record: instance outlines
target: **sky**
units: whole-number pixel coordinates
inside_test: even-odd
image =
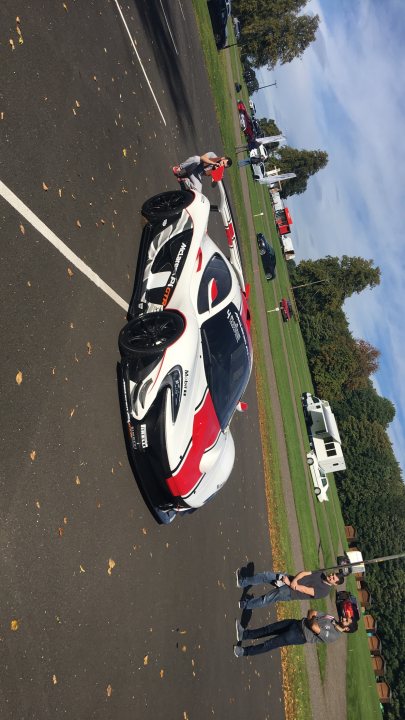
[[[291,146],[301,149],[328,151],[328,165],[309,180],[306,193],[287,199],[293,219],[292,236],[298,261],[302,259],[348,255],[372,259],[381,270],[381,285],[352,296],[344,306],[354,338],[364,338],[380,351],[379,369],[372,379],[379,394],[390,399],[396,407],[396,416],[388,431],[405,479],[405,137],[405,96],[403,79],[405,75],[405,0],[311,0],[304,9],[305,14],[318,14],[321,20],[315,42],[308,47],[301,58],[270,72],[263,68],[256,73],[261,86],[275,81],[278,86],[260,90],[253,95],[258,117],[273,117]]]

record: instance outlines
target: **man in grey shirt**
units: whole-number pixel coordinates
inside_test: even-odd
[[[308,610],[307,617],[300,619],[288,619],[279,621],[260,628],[249,630],[244,629],[240,623],[236,620],[236,633],[238,642],[257,639],[270,636],[268,640],[260,644],[243,647],[238,644],[234,646],[234,653],[236,657],[255,655],[265,653],[280,647],[291,645],[299,645],[309,643],[332,643],[339,639],[343,633],[351,633],[357,631],[357,621],[352,618],[343,618],[339,621],[330,615],[312,610]]]
[[[212,171],[220,167],[229,168],[232,164],[231,158],[225,156],[219,157],[212,151],[209,151],[201,156],[194,155],[190,157],[179,165],[173,167],[173,172],[177,178],[188,178],[193,186],[198,192],[202,192],[202,177],[211,175]]]
[[[327,596],[333,587],[340,585],[344,582],[344,578],[340,573],[331,572],[327,574],[322,571],[300,571],[296,576],[271,571],[267,571],[250,576],[244,575],[237,569],[236,574],[237,586],[241,588],[262,584],[268,584],[273,585],[272,589],[266,594],[254,598],[241,600],[239,604],[239,608],[249,610],[262,607],[275,602],[306,599],[319,599]]]

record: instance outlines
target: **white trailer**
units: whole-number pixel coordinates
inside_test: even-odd
[[[291,234],[286,234],[281,236],[280,240],[284,257],[287,261],[295,259],[295,252],[291,238]]]
[[[304,393],[301,398],[309,432],[311,445],[317,457],[318,462],[326,473],[331,472],[338,472],[346,469],[345,462],[341,445],[341,441],[335,417],[328,401],[320,399],[308,393]]]

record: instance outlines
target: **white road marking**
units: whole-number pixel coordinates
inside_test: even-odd
[[[179,54],[174,40],[170,26],[163,6],[162,0],[160,0],[160,3],[165,20],[171,39],[177,55]]]
[[[135,42],[132,37],[125,19],[121,9],[119,5],[118,0],[114,0],[125,28],[126,30],[135,53],[150,90],[154,100],[165,126],[167,124],[154,92],[141,60],[138,52],[136,48]]]
[[[182,5],[181,0],[178,0],[178,4],[179,4],[182,15],[184,20],[185,20],[185,17]]]
[[[80,271],[99,288],[103,291],[122,308],[126,311],[128,310],[128,303],[123,299],[111,288],[87,265],[74,253],[69,249],[67,245],[56,236],[2,181],[0,181],[0,195],[22,216],[46,239]]]

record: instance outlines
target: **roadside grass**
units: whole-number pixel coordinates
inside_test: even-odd
[[[295,568],[286,518],[278,449],[275,441],[275,427],[265,369],[266,360],[260,335],[255,330],[254,318],[258,316],[255,284],[261,281],[266,304],[270,310],[275,310],[282,296],[293,297],[286,264],[283,258],[267,189],[253,182],[249,168],[240,170],[248,173],[250,197],[256,232],[263,232],[274,247],[277,258],[277,279],[267,283],[260,267],[259,277],[254,276],[248,236],[248,229],[239,172],[234,167],[229,173],[243,255],[246,276],[251,284],[250,306],[253,319],[253,337],[255,357],[255,368],[261,429],[266,492],[268,498],[271,540],[274,563],[279,567]],[[283,423],[299,524],[305,567],[314,568],[319,567],[318,552],[308,501],[308,468],[300,453],[299,433],[308,447],[307,431],[301,408],[300,396],[304,390],[313,391],[304,343],[297,321],[281,324],[276,310],[268,314],[268,329],[283,417]],[[247,90],[241,78],[242,73],[237,46],[230,48],[234,80],[242,83],[242,92],[237,95],[229,91],[224,54],[216,52],[206,0],[192,0],[199,24],[202,42],[225,150],[231,156],[235,156],[235,145],[243,145],[242,135],[235,138],[229,107],[239,97],[248,102]],[[375,685],[363,624],[358,633],[348,636],[347,689],[348,720],[369,720],[381,717],[377,695],[372,689]],[[282,653],[283,673],[287,717],[297,720],[309,720],[311,716],[308,681],[302,648],[297,647]],[[344,530],[344,524],[333,476],[329,475],[329,503],[314,503],[324,566],[333,565],[340,546],[347,547]],[[326,661],[326,645],[317,648],[321,677],[325,677]],[[287,614],[299,613],[299,604],[289,603]],[[323,611],[326,607],[325,601],[317,601],[313,604]],[[289,365],[293,388],[293,396],[290,391],[287,364]],[[229,42],[233,43],[233,30],[229,22]],[[294,402],[298,405],[298,427],[295,419]]]

